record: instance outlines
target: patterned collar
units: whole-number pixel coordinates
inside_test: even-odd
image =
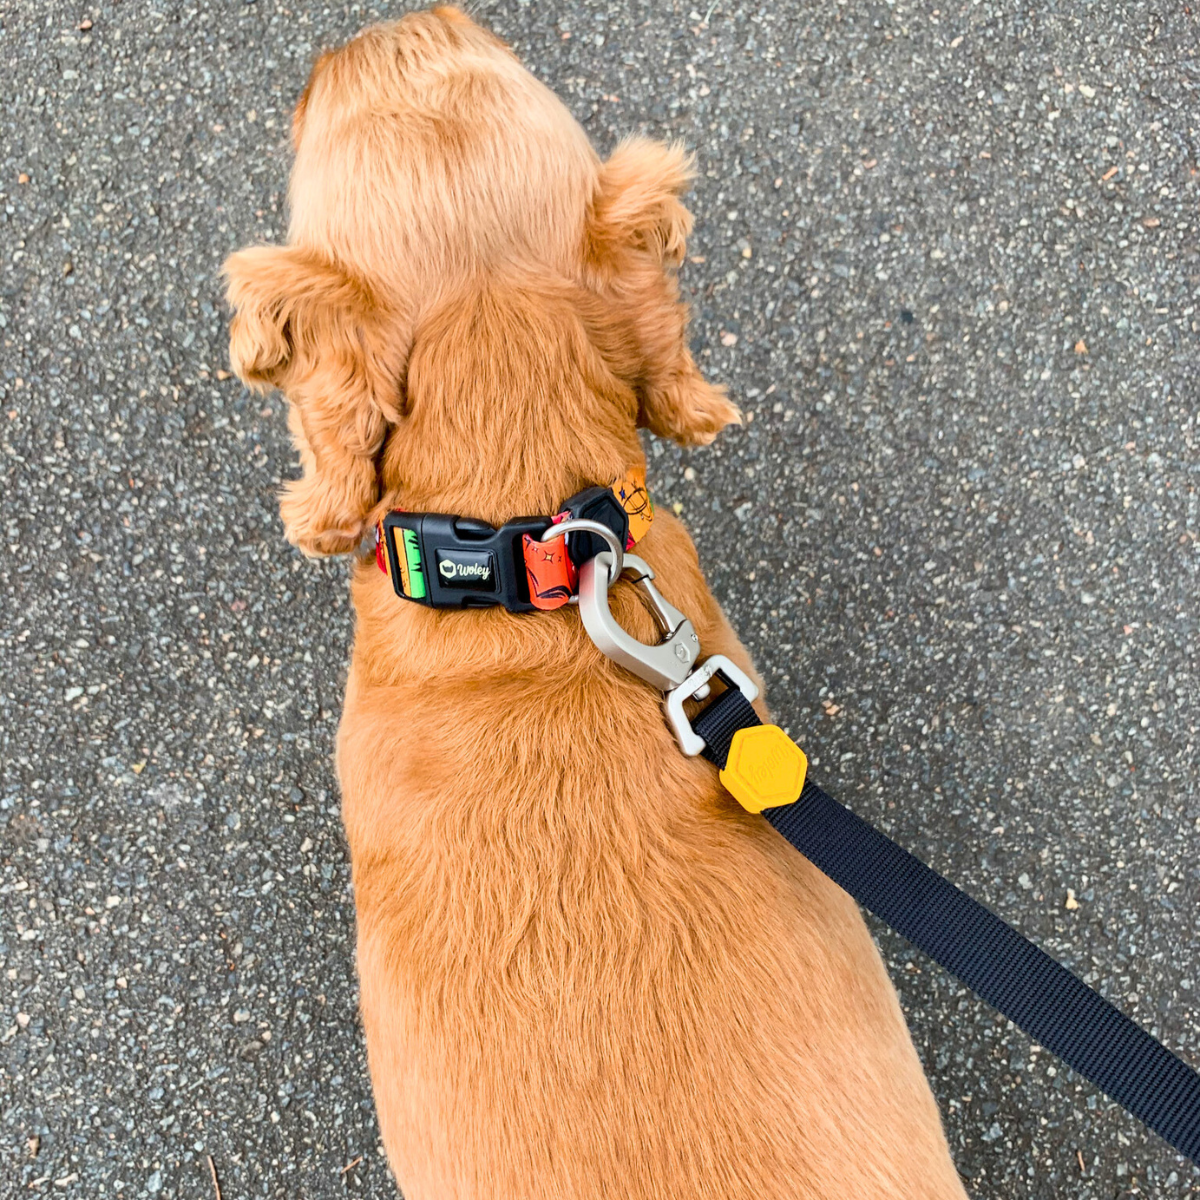
[[[376,561],[400,597],[432,608],[503,607],[513,612],[557,609],[569,603],[578,590],[578,567],[605,546],[598,535],[576,530],[545,541],[538,540],[550,527],[568,519],[588,519],[608,527],[626,549],[632,548],[650,529],[654,513],[641,464],[605,485],[588,487],[565,501],[556,515],[516,518],[497,528],[479,520],[444,514],[391,510],[376,527]]]

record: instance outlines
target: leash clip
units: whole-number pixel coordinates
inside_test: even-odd
[[[615,583],[613,553],[606,549],[580,566],[579,609],[585,629],[600,652],[664,693],[665,718],[685,755],[697,756],[705,749],[705,741],[694,731],[683,706],[686,700],[708,698],[712,677],[717,676],[729,687],[737,687],[750,702],[757,698],[758,689],[751,679],[724,655],[712,655],[696,668],[701,646],[691,621],[663,597],[654,584],[654,572],[639,555],[624,554],[622,574],[629,575],[640,587],[663,634],[663,640],[651,646],[631,636],[613,617],[608,600],[609,583]]]

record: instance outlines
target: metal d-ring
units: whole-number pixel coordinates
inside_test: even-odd
[[[570,518],[552,525],[539,537],[539,541],[544,543],[567,533],[576,531],[590,533],[600,537],[604,540],[612,554],[609,566],[609,586],[613,585],[620,577],[624,568],[624,558],[625,550],[616,534],[609,526],[598,521],[586,518]]]

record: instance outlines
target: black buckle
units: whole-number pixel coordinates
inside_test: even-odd
[[[496,528],[482,521],[443,514],[392,512],[383,517],[383,531],[390,576],[398,596],[433,608],[453,608],[502,606],[515,613],[535,610],[529,599],[522,538],[526,533],[537,538],[551,523],[547,517],[518,518]]]

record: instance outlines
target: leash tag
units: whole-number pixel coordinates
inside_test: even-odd
[[[720,772],[720,781],[747,811],[758,814],[765,809],[793,803],[799,796],[804,784],[807,770],[807,758],[803,751],[777,725],[759,725],[737,729],[732,739],[726,765]]]

